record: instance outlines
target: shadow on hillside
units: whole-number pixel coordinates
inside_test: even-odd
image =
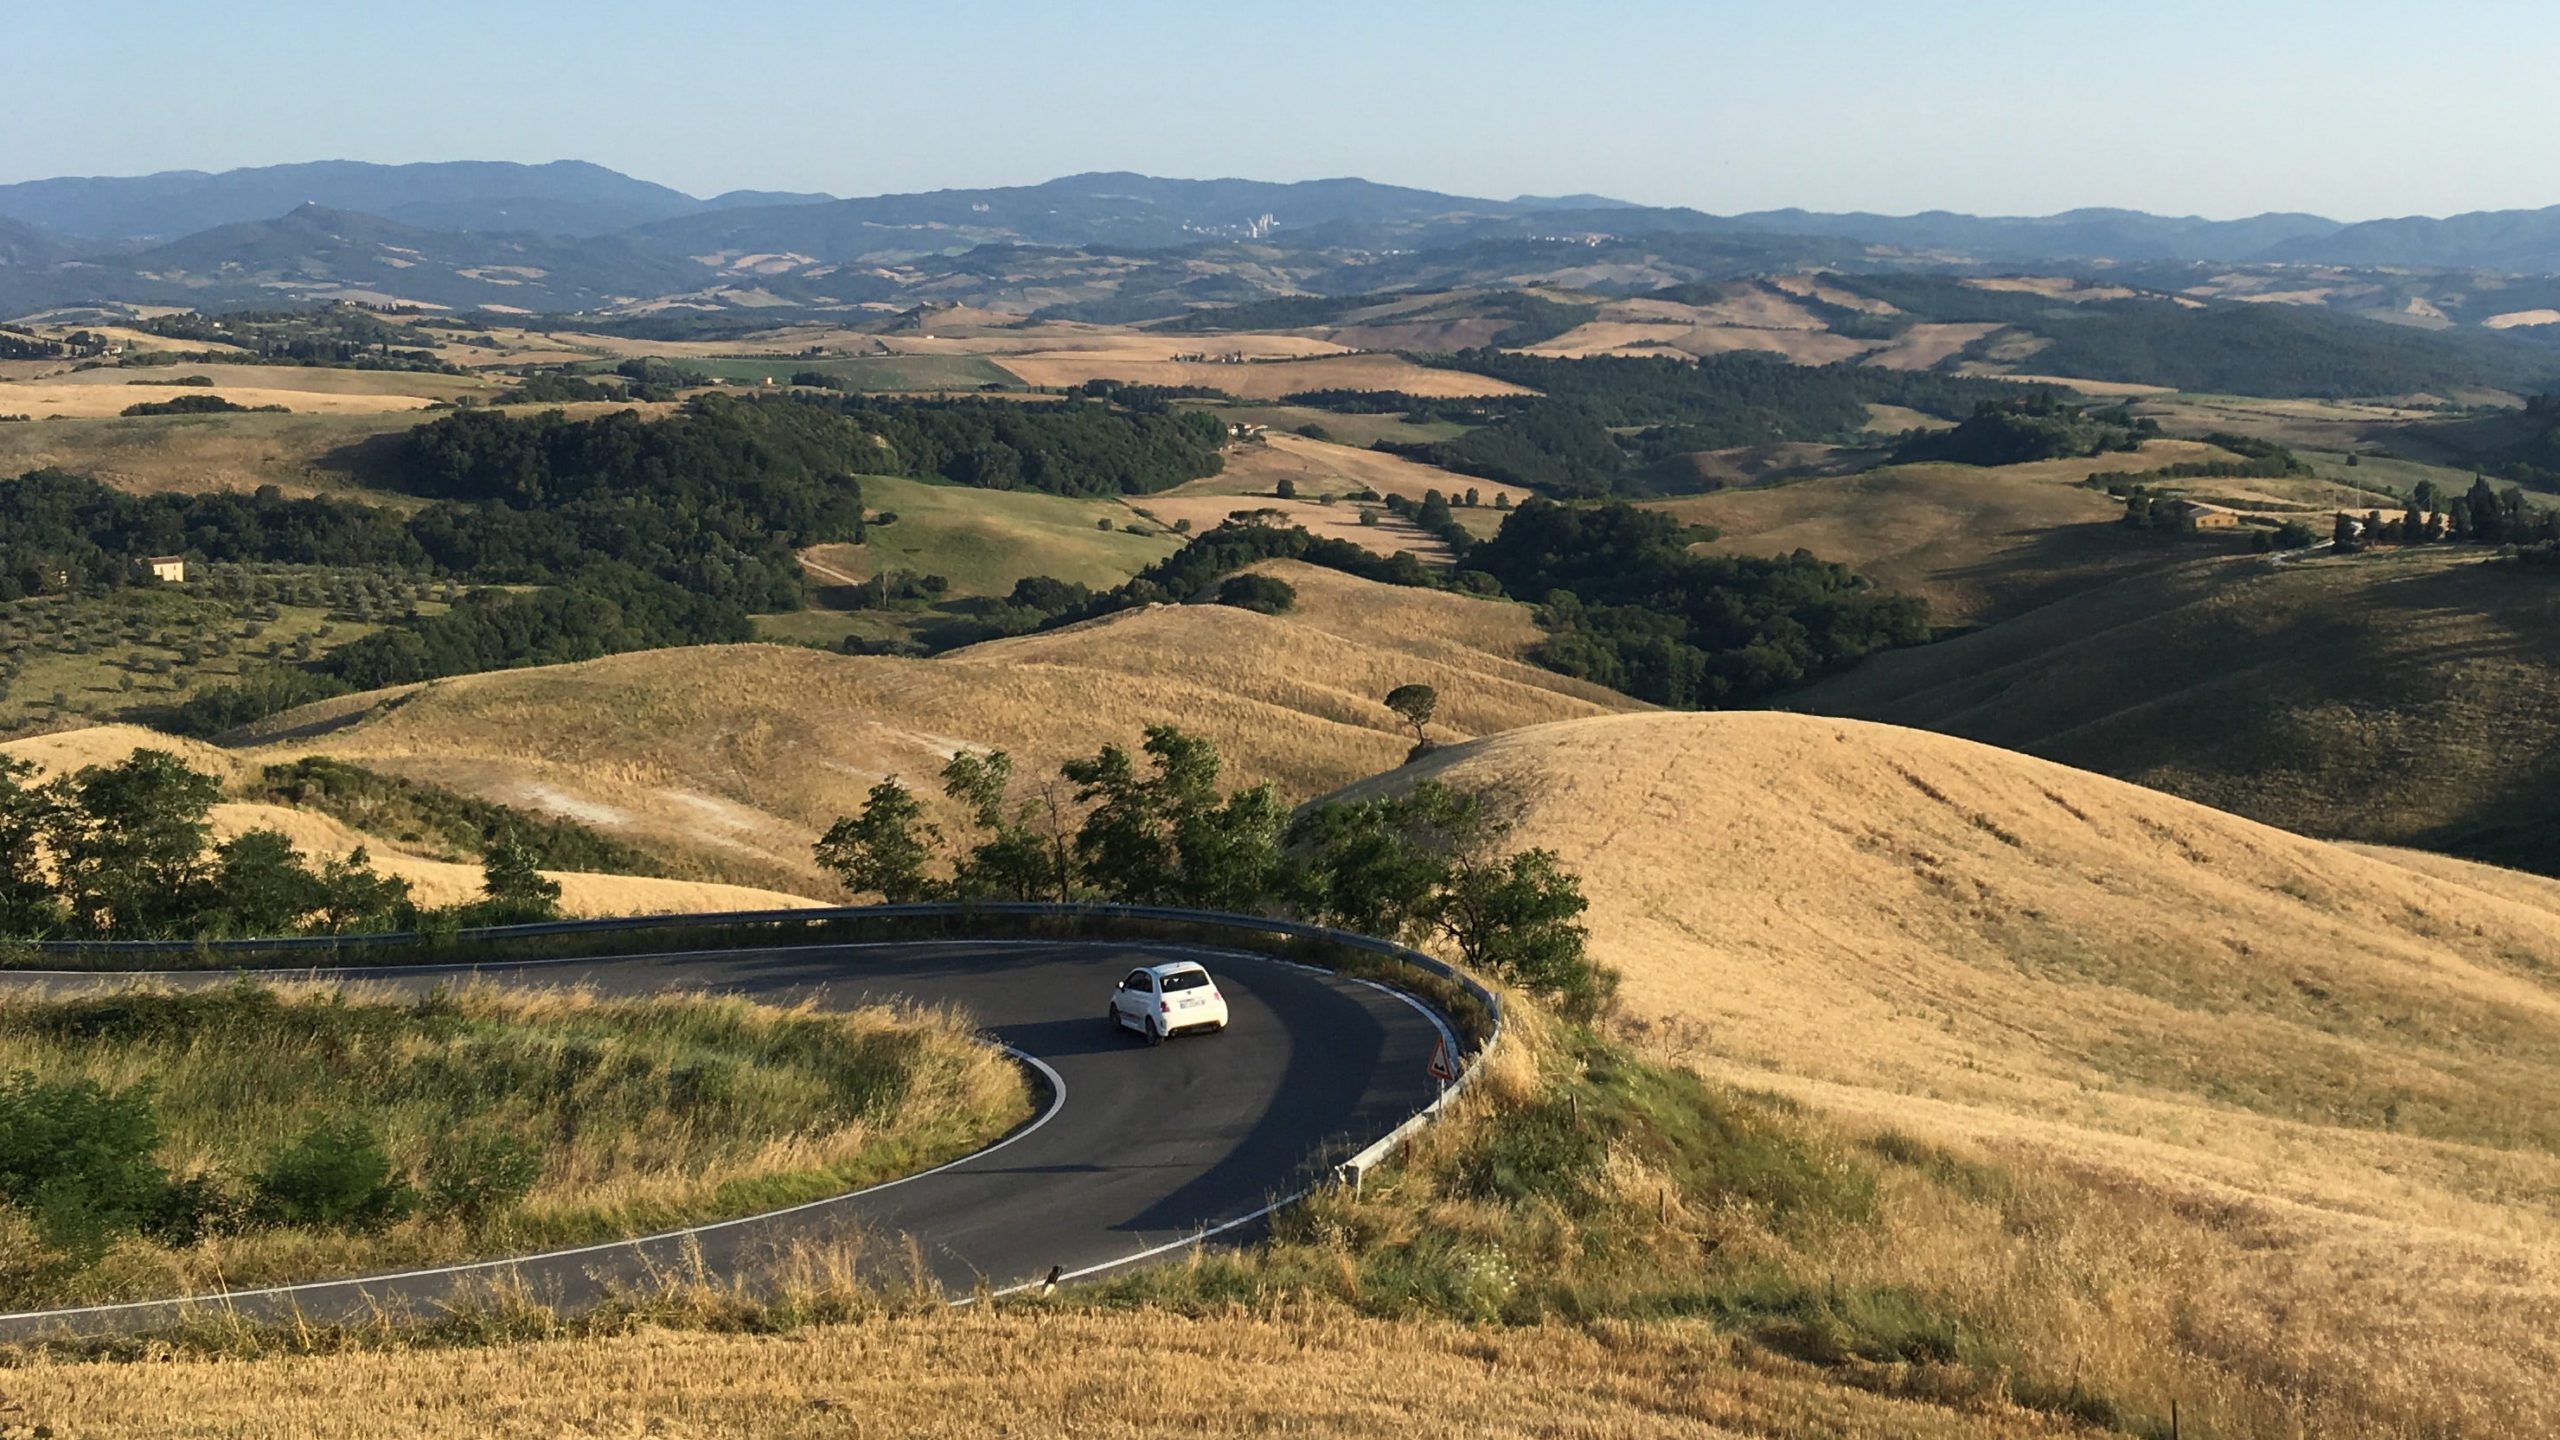
[[[365,437],[322,453],[311,462],[311,469],[343,479],[350,485],[364,488],[400,491],[398,454],[407,437],[406,431],[394,431]]]
[[[2000,532],[1998,539],[2011,542],[1977,563],[1938,572],[1938,583],[1970,588],[1990,599],[1972,623],[1992,625],[2147,571],[2169,568],[2202,558],[2245,553],[2243,545],[2134,531],[2114,523],[2092,522],[2054,527],[2022,528]]]

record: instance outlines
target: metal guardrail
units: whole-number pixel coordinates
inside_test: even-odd
[[[670,931],[766,928],[781,932],[761,942],[739,935],[737,949],[760,943],[795,943],[787,931],[870,921],[964,921],[974,918],[1192,925],[1334,946],[1365,953],[1449,981],[1483,1009],[1487,1024],[1473,1055],[1452,1055],[1457,1073],[1433,1102],[1338,1166],[1338,1175],[1355,1186],[1370,1169],[1390,1158],[1475,1078],[1483,1055],[1498,1041],[1502,1027],[1502,998],[1469,973],[1411,947],[1330,927],[1239,913],[1096,903],[964,902],[656,915],[480,927],[430,935],[416,931],[215,941],[27,941],[35,954],[142,960],[158,957],[272,957],[290,963],[326,967],[333,961],[361,965],[507,963],[503,951],[513,942]],[[449,951],[468,948],[485,953],[459,962]]]

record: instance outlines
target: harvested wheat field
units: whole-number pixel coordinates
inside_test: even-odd
[[[869,338],[891,353],[930,355],[977,355],[995,358],[1109,357],[1128,362],[1169,362],[1182,355],[1235,356],[1248,361],[1294,360],[1347,354],[1346,346],[1325,339],[1286,333],[1163,334],[1110,329],[1077,324],[1049,324],[1040,326],[1006,327],[979,334],[893,334]],[[941,326],[939,317],[926,323]]]
[[[1341,354],[1302,359],[1223,363],[1211,361],[1183,362],[1129,355],[1114,349],[1087,348],[1026,354],[1001,353],[989,357],[1030,386],[1067,387],[1100,377],[1133,384],[1192,385],[1212,388],[1245,400],[1275,400],[1293,393],[1331,389],[1398,391],[1437,399],[1529,393],[1521,386],[1464,371],[1425,366],[1392,354]],[[1190,348],[1206,353],[1222,353],[1223,336],[1198,337]]]
[[[1823,319],[1797,302],[1813,292],[1795,291],[1751,281],[1736,281],[1720,287],[1713,299],[1690,305],[1702,324],[1753,328],[1819,331],[1826,328]]]
[[[1500,494],[1517,504],[1528,492],[1466,477],[1441,468],[1388,453],[1273,430],[1261,442],[1230,449],[1220,475],[1186,484],[1167,494],[1270,494],[1282,478],[1292,482],[1301,497],[1354,494],[1364,489],[1421,500],[1433,489],[1449,497],[1477,488],[1483,504],[1490,506]],[[1151,497],[1138,502],[1152,509],[1157,500]]]
[[[2528,328],[2560,324],[2560,310],[2542,308],[2507,312],[2493,315],[2481,322],[2485,328],[2499,330],[2517,328]]]
[[[1995,323],[1922,323],[1912,325],[1891,343],[1865,357],[1862,363],[1895,370],[1928,370],[1940,364],[2003,327]]]
[[[1890,315],[1902,312],[1889,302],[1861,295],[1829,283],[1829,277],[1819,273],[1777,276],[1768,283],[1777,290],[1793,296],[1818,300],[1825,304],[1873,315]]]
[[[1462,317],[1370,321],[1333,328],[1326,333],[1333,342],[1353,349],[1437,353],[1493,345],[1505,330],[1515,327],[1516,321],[1501,317]]]
[[[2154,440],[2136,457],[2101,456],[1985,468],[1940,464],[1892,466],[1763,488],[1737,489],[1652,504],[1684,521],[1714,525],[1721,537],[1704,548],[1715,554],[1783,555],[1801,548],[1858,570],[1884,588],[1926,598],[1938,623],[1970,623],[2004,618],[2117,578],[2214,553],[2209,541],[2201,548],[2127,533],[2120,525],[2122,502],[2077,483],[2097,471],[2227,457],[2227,452],[2192,441]]]
[[[313,396],[406,397],[412,399],[450,399],[462,394],[489,394],[495,387],[482,379],[416,371],[351,369],[318,366],[183,363],[146,369],[98,368],[60,377],[53,383],[97,387],[125,396],[125,403],[147,399],[162,399],[206,389],[226,394],[238,388]],[[210,379],[212,386],[178,386],[164,383],[182,377]]]
[[[1382,556],[1408,551],[1427,563],[1446,564],[1451,558],[1447,545],[1403,519],[1380,509],[1374,524],[1361,525],[1360,516],[1367,507],[1349,502],[1331,503],[1305,498],[1280,499],[1229,492],[1201,494],[1160,493],[1133,505],[1137,511],[1167,525],[1188,521],[1194,533],[1212,530],[1232,515],[1258,513],[1276,516],[1272,523],[1301,528],[1316,536],[1351,542]]]
[[[1700,326],[1689,331],[1676,342],[1679,350],[1701,357],[1747,351],[1773,353],[1797,364],[1818,365],[1854,360],[1877,349],[1877,343],[1816,330],[1747,328],[1739,326]]]
[[[2076,303],[2133,298],[2136,292],[2121,285],[2091,283],[2069,277],[2049,276],[1993,276],[1968,278],[1960,282],[1967,287],[1987,291],[2032,294]]]
[[[1005,748],[1027,776],[1049,776],[1060,759],[1114,742],[1135,745],[1148,723],[1175,723],[1215,740],[1237,782],[1275,781],[1289,799],[1302,799],[1396,765],[1412,742],[1381,698],[1399,683],[1431,683],[1444,696],[1436,734],[1448,739],[1631,707],[1635,702],[1538,668],[1521,657],[1542,638],[1526,606],[1379,584],[1310,566],[1270,564],[1299,594],[1294,610],[1276,617],[1211,605],[1151,607],[1040,635],[990,642],[930,660],[849,657],[784,646],[721,646],[629,654],[576,664],[460,677],[279,716],[265,733],[339,727],[243,752],[253,764],[323,754],[513,804],[566,815],[734,882],[801,893],[831,894],[810,860],[809,844],[834,817],[853,812],[876,780],[894,773],[923,789],[960,748]]]
[[[892,1318],[771,1337],[655,1332],[494,1348],[126,1365],[40,1364],[12,1370],[0,1423],[49,1426],[55,1435],[181,1440],[254,1434],[279,1440],[474,1440],[493,1435],[727,1437],[1078,1437],[1299,1435],[1403,1440],[1420,1430],[1494,1439],[1797,1436],[1847,1440],[1998,1440],[2079,1432],[2007,1407],[1960,1411],[1843,1388],[1794,1363],[1746,1354],[1703,1325],[1553,1327],[1495,1332],[1444,1324],[1360,1320],[1326,1309],[1287,1319],[1237,1315],[1198,1321],[1154,1312],[1107,1314],[1011,1309]],[[1217,1376],[1216,1385],[1174,1385],[1137,1408],[1123,1377],[1138,1370]]]
[[[361,479],[357,457],[365,442],[432,420],[434,415],[418,408],[393,411],[323,415],[230,413],[188,417],[87,418],[0,425],[0,477],[52,466],[88,475],[112,487],[136,493],[249,491],[271,483],[291,497],[345,490]],[[397,505],[424,502],[374,491],[367,501]]]
[[[429,397],[378,393],[329,393],[290,389],[267,385],[225,385],[214,387],[128,387],[78,383],[61,379],[0,383],[0,413],[23,413],[40,418],[93,419],[119,416],[129,406],[148,401],[166,401],[179,396],[216,396],[243,407],[282,406],[295,414],[372,414],[423,409],[431,403]],[[199,417],[179,416],[144,417],[163,425],[182,424]]]
[[[1739,714],[1616,716],[1519,730],[1433,755],[1372,787],[1428,776],[1503,793],[1517,806],[1519,839],[1552,848],[1586,880],[1596,952],[1624,970],[1626,1010],[1708,1073],[1797,1095],[1838,1116],[1978,1146],[2012,1164],[2084,1176],[2090,1190],[2151,1211],[2140,1255],[2163,1279],[2115,1282],[2176,1308],[2185,1342],[2266,1391],[2315,1385],[2297,1412],[2370,1433],[2547,1434],[2560,1424],[2560,1116],[2547,1105],[2560,1073],[2560,886],[2317,842],[2130,785],[1961,740],[1851,721]],[[1991,1274],[2030,1259],[1947,1259]]]
[[[1659,353],[1678,349],[1691,331],[1699,327],[1675,321],[1630,321],[1594,320],[1532,345],[1518,347],[1520,353],[1553,358],[1583,358],[1598,355]]]

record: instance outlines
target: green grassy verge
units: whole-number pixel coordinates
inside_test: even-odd
[[[148,988],[0,1000],[0,1073],[17,1075],[0,1096],[0,1303],[14,1306],[149,1297],[513,1253],[760,1210],[834,1193],[975,1149],[1029,1115],[1021,1072],[952,1014],[882,1006],[838,1013],[695,995],[607,1001],[585,992],[472,985],[417,997],[362,987],[269,987],[246,982],[191,994]]]

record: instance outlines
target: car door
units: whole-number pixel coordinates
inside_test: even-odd
[[[1143,1028],[1152,1014],[1156,991],[1152,975],[1143,969],[1132,971],[1122,982],[1113,1002],[1125,1023],[1135,1023]]]

